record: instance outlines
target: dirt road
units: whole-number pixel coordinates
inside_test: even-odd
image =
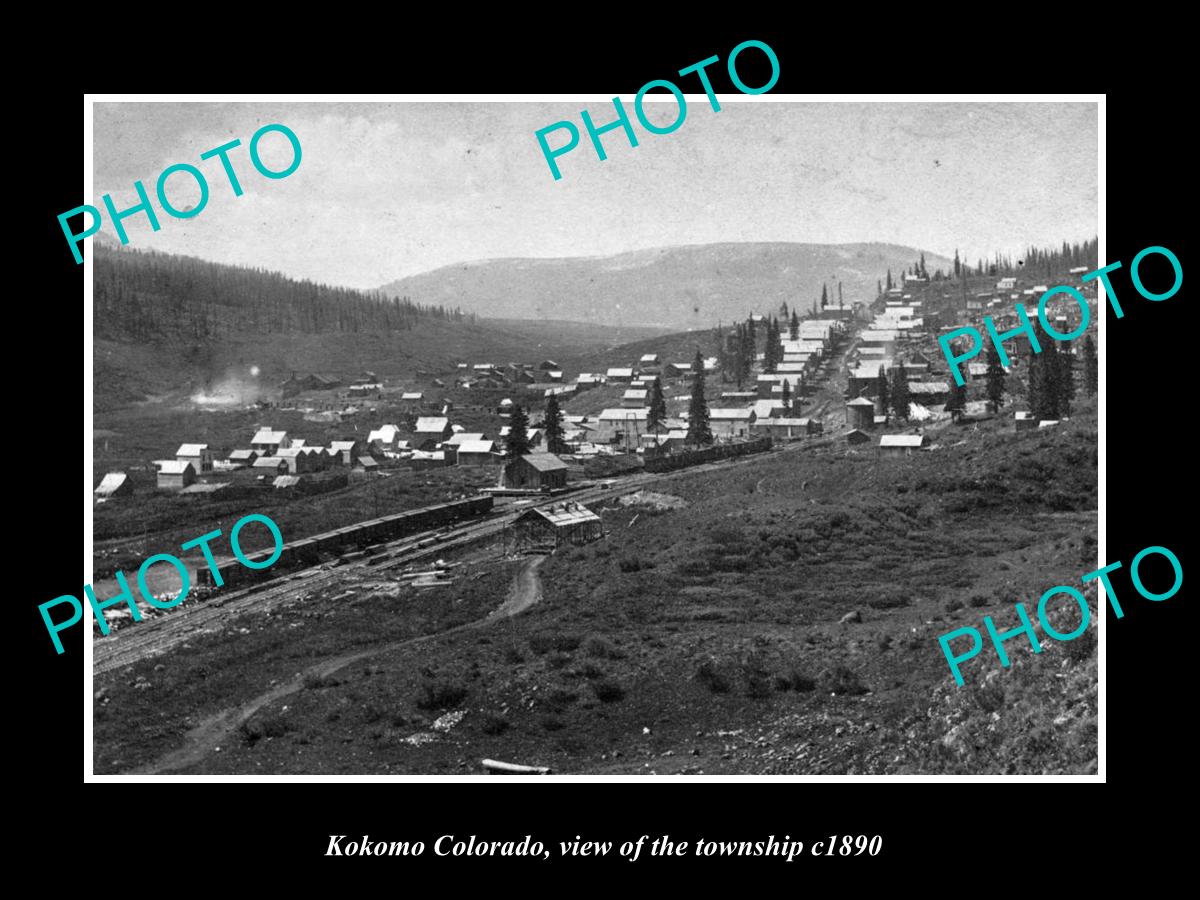
[[[150,765],[133,770],[129,774],[168,774],[198,763],[231,738],[232,732],[264,706],[301,690],[309,678],[325,678],[348,666],[368,658],[396,651],[422,642],[467,630],[480,628],[519,614],[539,602],[543,595],[538,570],[545,557],[529,557],[516,574],[505,601],[485,618],[431,634],[407,639],[356,653],[340,655],[310,666],[286,682],[238,706],[229,708],[207,718],[185,734],[183,746]]]

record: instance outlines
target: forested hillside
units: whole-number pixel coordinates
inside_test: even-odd
[[[463,320],[464,314],[438,306],[421,306],[401,297],[388,298],[375,294],[291,279],[276,272],[211,263],[190,257],[131,250],[112,250],[98,244],[94,249],[94,333],[97,338],[142,342],[162,339],[204,342],[247,332],[263,334],[305,334],[410,331],[420,319]]]

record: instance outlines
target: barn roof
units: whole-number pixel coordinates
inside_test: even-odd
[[[495,446],[495,442],[491,440],[469,440],[458,443],[458,452],[461,454],[477,454],[490,453],[494,452]]]
[[[447,417],[418,417],[416,425],[415,432],[419,434],[424,433],[441,433],[445,431],[449,424]]]
[[[209,447],[207,444],[183,444],[177,451],[177,456],[198,456]]]
[[[159,474],[170,474],[179,475],[184,474],[186,470],[190,470],[194,473],[195,469],[190,462],[173,460],[156,461],[159,468]]]
[[[484,433],[468,433],[464,431],[455,434],[443,443],[447,445],[459,446],[466,443],[482,441],[484,438]]]
[[[568,527],[589,522],[601,522],[600,518],[594,513],[578,502],[564,502],[547,507],[530,509],[518,517],[518,521],[534,518],[540,518],[555,527]]]
[[[255,460],[253,464],[253,468],[278,468],[280,464],[286,464],[282,458],[277,456],[262,456]]]
[[[229,455],[229,459],[234,460],[250,460],[257,457],[258,451],[251,449],[234,449]]]
[[[286,431],[274,431],[268,428],[262,428],[253,437],[251,443],[281,443],[286,437]]]
[[[565,470],[569,467],[563,462],[556,455],[544,453],[522,455],[521,459],[538,471],[541,472],[547,472],[561,470]]]
[[[344,440],[342,441],[331,441],[330,447],[332,451],[339,452],[348,450],[353,451],[360,442],[356,440]]]
[[[895,447],[918,448],[923,446],[924,440],[924,435],[909,435],[900,434],[896,435],[883,435],[880,439],[879,447]]]
[[[94,493],[103,495],[112,494],[126,485],[128,476],[122,472],[112,472],[104,475],[100,484],[95,488]]]
[[[599,414],[598,419],[602,421],[607,420],[614,420],[622,422],[631,418],[636,421],[644,420],[648,414],[647,408],[613,408],[604,410]]]
[[[715,408],[709,410],[709,420],[747,420],[755,418],[755,411],[750,408],[739,409],[737,408]]]

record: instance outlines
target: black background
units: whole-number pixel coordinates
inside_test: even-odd
[[[83,93],[71,84],[46,89],[29,106],[26,120],[38,136],[21,163],[23,199],[10,245],[22,248],[11,263],[28,274],[13,315],[23,337],[9,336],[9,352],[38,362],[10,368],[10,378],[31,388],[31,396],[11,398],[36,418],[28,432],[38,447],[34,496],[8,495],[21,558],[9,562],[18,579],[8,623],[24,640],[21,664],[9,667],[10,695],[25,706],[9,742],[21,758],[9,771],[35,790],[22,820],[34,846],[71,854],[66,842],[88,841],[83,859],[134,854],[116,865],[172,869],[200,883],[239,857],[243,883],[328,875],[337,883],[369,871],[402,890],[415,867],[430,867],[452,888],[485,869],[548,877],[597,869],[704,879],[732,873],[743,889],[770,875],[795,876],[803,886],[820,871],[842,879],[900,871],[921,877],[907,886],[946,886],[946,860],[969,860],[976,875],[995,866],[1013,887],[1034,884],[1015,872],[1021,857],[1078,861],[1093,842],[1122,844],[1136,832],[1163,833],[1151,812],[1123,818],[1130,805],[1160,800],[1166,809],[1186,772],[1191,691],[1185,676],[1187,586],[1167,602],[1151,603],[1136,596],[1128,580],[1128,561],[1146,545],[1171,547],[1189,572],[1181,513],[1188,511],[1190,427],[1196,331],[1185,326],[1186,288],[1160,304],[1141,299],[1129,284],[1128,263],[1146,245],[1169,246],[1188,270],[1181,214],[1192,185],[1176,123],[1185,113],[1167,80],[1137,65],[1112,78],[1054,27],[1044,40],[1073,44],[1069,53],[1004,61],[1003,40],[982,49],[952,34],[932,36],[940,55],[924,61],[905,25],[886,38],[843,47],[831,36],[790,29],[713,27],[693,36],[615,24],[588,41],[566,24],[553,40],[530,37],[527,44],[407,32],[394,50],[273,46],[266,51],[227,49],[234,64],[179,75],[180,66],[97,70],[87,82],[94,91],[324,91],[601,93],[629,100],[640,86],[716,53],[723,62],[708,69],[717,93],[733,93],[723,67],[730,48],[750,37],[769,43],[780,58],[781,78],[771,92],[1107,91],[1107,262],[1124,261],[1113,280],[1127,315],[1107,318],[1107,559],[1127,566],[1113,579],[1127,616],[1107,620],[1107,795],[1095,785],[923,783],[566,784],[492,778],[487,784],[333,784],[201,791],[169,783],[83,785],[82,627],[62,634],[68,652],[56,657],[36,604],[80,589],[84,577],[69,533],[81,506],[79,476],[71,464],[77,439],[88,455],[75,398],[86,347],[79,349],[84,267],[71,258],[55,216],[82,203],[80,152]],[[619,841],[669,833],[675,839],[758,840],[788,834],[807,843],[835,834],[882,834],[886,850],[876,859],[649,859],[633,865],[617,857],[544,862],[391,858],[325,859],[324,849],[334,833],[388,840],[433,840],[442,834],[516,840],[528,833],[548,845],[570,838]],[[753,49],[738,58],[744,82],[761,85],[769,73]],[[676,81],[689,93],[699,89],[691,76]],[[687,140],[686,126],[664,140]]]

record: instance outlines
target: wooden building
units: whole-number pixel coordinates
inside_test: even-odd
[[[162,489],[171,489],[180,490],[195,482],[196,474],[195,467],[189,462],[174,460],[164,460],[158,461],[157,488]]]
[[[516,489],[548,490],[566,487],[568,469],[567,465],[555,455],[547,453],[530,453],[509,461],[504,467],[502,478],[505,487]]]
[[[512,525],[512,545],[507,548],[509,552],[535,547],[556,548],[566,544],[578,545],[601,539],[604,535],[603,522],[597,515],[578,502],[567,501],[544,508],[532,508],[521,514]]]

